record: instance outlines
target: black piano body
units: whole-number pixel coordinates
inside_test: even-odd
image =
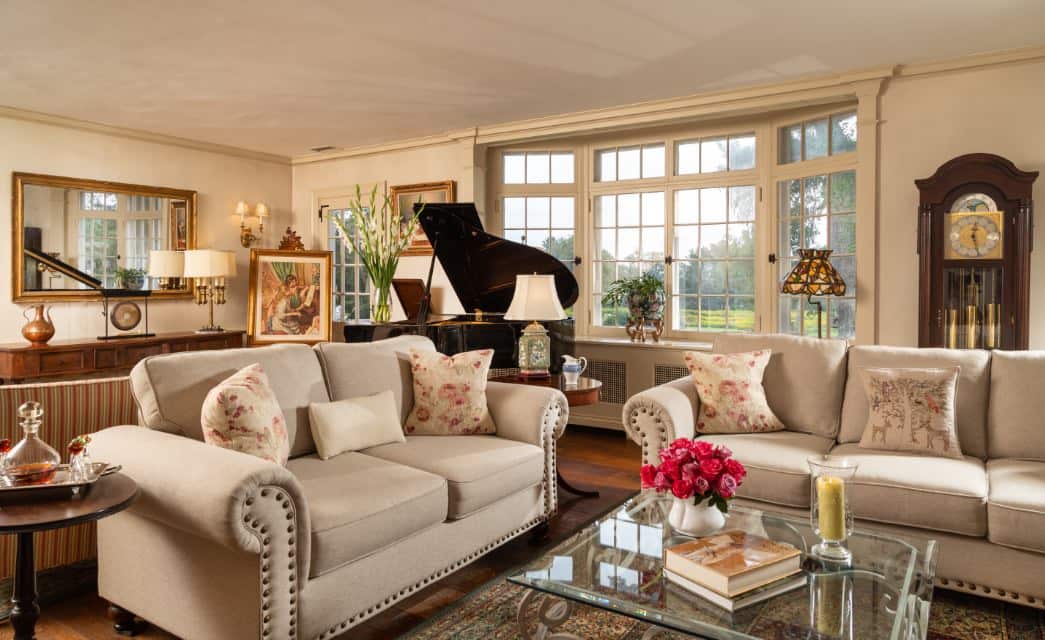
[[[562,262],[544,251],[505,239],[485,232],[473,203],[428,203],[419,215],[419,222],[434,249],[433,260],[438,260],[463,307],[477,312],[454,316],[441,316],[428,313],[423,298],[430,284],[417,280],[396,280],[393,285],[409,319],[390,323],[350,322],[344,326],[345,342],[366,342],[404,335],[424,335],[431,339],[440,352],[448,355],[485,348],[494,349],[491,369],[517,368],[517,341],[527,322],[505,320],[501,317],[508,308],[514,293],[516,275],[534,273],[554,276],[562,308],[570,308],[577,300],[580,292],[576,278]],[[561,364],[561,355],[574,353],[574,320],[566,320],[541,323],[548,329],[552,350],[552,371],[557,372]]]

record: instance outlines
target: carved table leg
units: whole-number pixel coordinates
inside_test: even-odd
[[[589,490],[576,487],[568,482],[557,469],[556,474],[557,483],[559,487],[569,492],[584,498],[600,497],[600,494],[598,490]]]
[[[37,590],[34,555],[34,540],[32,532],[17,533],[17,556],[15,570],[12,601],[13,606],[10,618],[12,627],[14,631],[14,640],[33,640],[35,636],[35,627],[40,611],[37,601]]]
[[[535,590],[530,588],[522,597],[517,608],[517,623],[521,635],[528,640],[583,640],[579,636],[566,632],[557,631],[571,616],[574,605],[570,601]]]

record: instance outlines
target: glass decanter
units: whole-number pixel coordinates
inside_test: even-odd
[[[19,407],[18,412],[24,436],[3,458],[2,467],[3,474],[8,483],[13,485],[42,484],[51,481],[61,461],[59,453],[40,438],[38,434],[43,413],[40,403],[30,400]]]

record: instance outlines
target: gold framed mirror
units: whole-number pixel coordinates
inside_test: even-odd
[[[182,251],[196,248],[197,222],[197,195],[195,191],[39,174],[14,172],[12,189],[12,296],[15,303],[94,300],[102,297],[100,289],[149,289],[151,297],[165,299],[193,297],[193,284],[181,278],[149,275],[151,251],[164,250],[167,264]]]

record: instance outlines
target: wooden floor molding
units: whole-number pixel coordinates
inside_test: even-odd
[[[582,499],[560,490],[559,497],[559,513],[550,527],[548,542],[538,547],[530,543],[530,536],[524,535],[395,605],[339,637],[346,640],[388,640],[408,631],[483,584],[512,568],[529,561],[639,488],[640,447],[627,440],[623,432],[571,426],[559,441],[558,462],[560,470],[570,483],[581,488],[596,488],[604,492],[600,499]],[[37,628],[37,640],[112,640],[123,637],[113,633],[111,621],[106,617],[107,605],[95,594],[88,594],[44,607]],[[173,636],[153,627],[137,638],[152,640],[173,640]],[[13,634],[8,623],[0,624],[0,640],[9,640]]]

